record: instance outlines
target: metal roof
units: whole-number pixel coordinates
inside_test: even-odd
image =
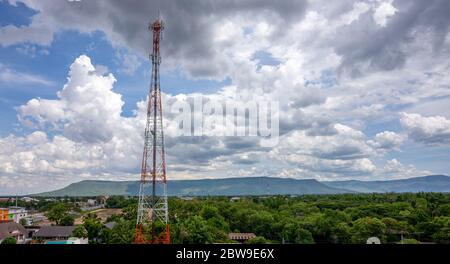
[[[105,224],[103,225],[109,229],[112,229],[116,224],[116,222],[112,221],[113,222],[109,222]]]
[[[75,226],[42,226],[35,234],[34,236],[38,238],[45,238],[64,237],[69,237],[73,234],[72,233],[75,228]]]
[[[257,236],[253,233],[229,233],[228,235],[229,239],[234,240],[247,240],[255,237]]]
[[[14,232],[19,232],[23,235],[26,235],[26,229],[21,225],[17,223],[13,222],[6,222],[4,223],[0,223],[0,239],[3,239],[10,236]]]

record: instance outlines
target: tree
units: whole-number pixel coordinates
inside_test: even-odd
[[[273,231],[273,227],[275,222],[272,214],[266,211],[260,211],[252,214],[248,216],[248,220],[250,224],[250,230],[258,235],[260,235],[270,239],[274,239],[275,235]]]
[[[63,226],[71,226],[73,225],[75,220],[73,216],[69,215],[67,215],[63,216],[60,220],[60,223],[59,224]]]
[[[102,234],[105,240],[108,244],[130,244],[133,242],[134,238],[135,230],[135,226],[133,222],[125,220],[118,220],[114,226],[111,230],[106,229],[103,229]]]
[[[65,204],[61,203],[56,203],[58,204],[53,205],[50,209],[46,214],[47,218],[50,220],[55,222],[57,226],[61,224],[61,220],[67,216],[67,208]]]
[[[377,237],[383,241],[385,240],[386,226],[382,221],[376,218],[369,217],[365,217],[357,220],[353,222],[352,232],[353,234],[351,239],[353,243],[365,243],[369,237]]]
[[[250,239],[246,241],[246,244],[270,244],[270,241],[261,236],[257,236],[255,237]]]
[[[312,205],[305,202],[297,202],[291,206],[291,209],[295,216],[304,216],[310,214],[319,212],[319,209],[315,206]]]
[[[414,239],[408,238],[410,239],[405,239],[400,243],[405,244],[420,244],[420,242],[415,239]]]
[[[207,223],[208,231],[211,235],[214,242],[225,242],[229,241],[227,234],[231,231],[228,224],[224,219],[223,217],[219,215],[220,216],[210,218],[206,221]]]
[[[432,236],[432,237],[434,241],[441,243],[450,244],[450,227],[444,227],[440,229]]]
[[[19,221],[19,223],[23,226],[27,225],[27,220],[25,218],[21,218]]]
[[[450,204],[441,204],[443,205],[439,205],[436,209],[434,213],[439,216],[450,216]]]
[[[4,239],[1,243],[2,244],[17,244],[17,240],[13,237],[8,237]]]
[[[229,225],[225,220],[223,216],[219,214],[219,210],[215,206],[207,205],[201,209],[200,214],[201,217],[206,220],[209,234],[210,233],[214,242],[223,242],[228,241],[227,233],[230,231]]]
[[[214,217],[220,217],[220,215],[218,209],[216,207],[208,205],[207,205],[203,207],[200,213],[200,216],[206,220],[207,220]]]
[[[330,240],[329,238],[331,233],[332,224],[329,218],[323,213],[316,213],[309,215],[304,218],[300,222],[300,226],[304,229],[310,231],[314,239],[314,241],[319,242],[326,242]]]
[[[416,232],[420,235],[420,239],[418,240],[425,241],[434,239],[432,237],[439,229],[439,227],[435,222],[431,221],[428,221],[419,223],[415,226]]]
[[[74,237],[83,238],[87,238],[88,236],[88,234],[86,230],[83,225],[79,225],[73,230],[72,235]]]
[[[406,221],[398,221],[392,218],[388,217],[384,218],[380,220],[386,225],[386,229],[387,241],[390,242],[398,241],[399,235],[402,234],[409,234],[412,230],[412,229],[408,224]]]
[[[137,204],[131,204],[129,205],[123,209],[124,217],[126,220],[135,221],[136,221],[137,215]]]
[[[99,239],[103,228],[104,228],[103,224],[101,223],[99,219],[93,217],[89,217],[84,219],[83,225],[87,232],[87,234],[90,243],[94,243],[98,242]]]
[[[208,244],[213,242],[213,239],[208,229],[207,223],[202,217],[198,216],[194,216],[189,218],[180,226],[180,230],[178,236],[178,240],[180,243],[191,244]]]
[[[283,230],[283,236],[285,243],[306,244],[313,244],[314,242],[311,232],[302,228],[299,224],[295,223],[290,223],[286,224]]]
[[[440,243],[446,243],[446,244],[450,243],[450,217],[442,216],[441,217],[437,217],[433,219],[433,223],[437,228],[436,232],[432,235],[433,240]]]
[[[351,229],[347,223],[341,222],[331,228],[331,242],[336,243],[342,243],[347,244],[345,243],[350,243],[351,239]]]
[[[122,208],[128,206],[130,203],[129,198],[128,200],[123,196],[110,196],[106,201],[106,207],[109,208]]]

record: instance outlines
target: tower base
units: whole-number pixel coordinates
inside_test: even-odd
[[[136,225],[135,236],[134,244],[169,244],[171,243],[170,238],[170,228],[169,224],[167,224],[162,232],[159,233],[159,235],[152,237],[149,233],[149,237],[147,239],[145,236],[142,225]]]

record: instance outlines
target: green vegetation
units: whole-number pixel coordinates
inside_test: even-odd
[[[231,232],[254,233],[258,236],[245,243],[297,243],[301,244],[322,243],[365,243],[369,237],[376,236],[384,243],[401,243],[401,236],[404,244],[425,242],[450,243],[450,194],[432,193],[404,194],[394,194],[361,194],[307,195],[296,197],[281,196],[261,197],[246,197],[233,201],[226,197],[195,198],[191,200],[176,198],[169,199],[172,243],[230,243],[227,234]],[[95,232],[95,236],[102,237],[103,243],[132,243],[136,216],[136,199],[112,197],[107,204],[116,208],[120,205],[125,205],[122,216],[115,216],[109,219],[117,223],[114,228],[103,231]]]
[[[258,236],[253,238],[252,238],[247,241],[247,244],[268,244],[271,242],[263,237]]]
[[[102,233],[103,235],[104,242],[110,244],[128,244],[132,243],[134,239],[135,229],[135,223],[132,221],[121,219],[119,219],[111,230],[104,228]]]
[[[405,244],[420,244],[420,242],[415,239],[405,239],[400,243]]]
[[[20,224],[24,226],[27,225],[27,220],[25,218],[21,218],[19,221]]]
[[[17,240],[13,237],[8,237],[4,239],[1,243],[2,244],[17,244]]]
[[[65,203],[55,203],[46,213],[47,218],[51,221],[53,221],[58,225],[66,226],[70,226],[74,224],[74,217],[70,214],[69,213],[70,208],[69,204]]]
[[[87,238],[88,236],[88,234],[84,226],[85,225],[79,225],[73,230],[72,235],[74,237],[83,238]]]
[[[176,198],[169,198],[169,212],[171,239],[173,243],[233,243],[228,237],[229,232],[253,233],[258,236],[245,242],[254,244],[267,243],[293,243],[302,244],[325,243],[365,243],[370,236],[378,237],[382,243],[400,243],[407,244],[428,242],[441,243],[450,243],[450,194],[440,193],[388,193],[386,194],[348,194],[285,196],[242,197],[233,200],[228,197],[205,197],[188,199]],[[137,197],[111,196],[106,201],[106,208],[122,209],[120,215],[112,215],[100,220],[95,214],[81,211],[78,204],[88,198],[65,198],[50,202],[45,202],[45,198],[41,198],[38,202],[27,204],[28,208],[36,208],[43,211],[50,220],[59,225],[73,225],[73,216],[82,216],[82,224],[75,229],[73,235],[77,237],[89,238],[90,243],[128,244],[133,242],[137,209]],[[114,225],[104,226],[108,222],[114,222]]]

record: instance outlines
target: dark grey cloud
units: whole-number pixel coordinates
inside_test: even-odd
[[[254,150],[260,150],[259,142],[259,138],[255,137],[226,137],[210,136],[212,137],[204,136],[200,137],[196,136],[184,136],[180,137],[166,137],[166,152],[172,160],[177,163],[184,164],[207,165],[212,160],[218,157],[227,156],[241,153]]]
[[[313,151],[313,155],[320,158],[324,159],[341,160],[349,160],[360,159],[368,157],[368,154],[363,152],[363,151],[360,145],[353,145],[347,144],[349,145],[339,145],[331,149],[318,149]]]
[[[166,154],[168,155],[168,159],[171,164],[194,164],[200,166],[204,166],[208,165],[209,161],[217,157],[224,155],[229,155],[231,151],[220,146],[220,142],[218,138],[214,137],[188,137],[184,136],[173,138],[167,137],[166,140],[167,143],[166,148]]]
[[[291,131],[296,130],[306,130],[308,136],[326,136],[335,135],[337,132],[334,127],[335,121],[329,116],[325,114],[306,114],[304,110],[300,109],[294,109],[294,110],[287,112],[282,116],[280,116],[280,135],[283,135]]]
[[[289,104],[290,107],[297,108],[302,108],[310,106],[324,103],[326,99],[326,97],[322,92],[320,89],[312,87],[302,88],[294,87],[295,94],[294,98],[292,98]]]
[[[235,150],[244,149],[247,151],[249,151],[256,148],[259,148],[259,138],[253,137],[226,137],[223,139],[225,144],[226,148]]]
[[[450,24],[450,2],[443,0],[422,1],[418,0],[414,1],[408,0],[395,0],[392,5],[400,11],[390,18],[386,27],[381,27],[374,22],[371,11],[364,13],[359,19],[358,23],[353,23],[346,27],[341,28],[335,38],[332,42],[337,53],[343,57],[341,66],[341,70],[346,71],[355,77],[362,76],[361,63],[368,63],[370,71],[389,71],[403,67],[408,57],[413,55],[414,51],[408,45],[417,39],[421,33],[427,32],[430,34],[435,52],[439,52],[443,48],[443,44],[448,33]]]
[[[1,44],[6,45],[29,41],[44,44],[52,40],[52,34],[60,30],[75,29],[85,32],[100,30],[104,31],[112,42],[118,45],[124,45],[137,52],[144,57],[148,56],[150,44],[150,34],[147,29],[148,23],[155,19],[159,9],[166,22],[163,55],[168,65],[179,65],[192,77],[223,77],[231,66],[222,57],[222,51],[213,45],[213,24],[223,18],[237,16],[257,18],[262,16],[276,28],[271,39],[275,43],[283,35],[288,33],[291,25],[302,20],[304,14],[309,6],[306,0],[271,1],[267,0],[219,1],[192,0],[188,1],[167,1],[159,0],[149,1],[131,0],[127,1],[113,0],[87,1],[23,1],[31,7],[40,11],[33,19],[33,23],[29,26],[15,31],[11,30],[3,34]],[[341,70],[348,72],[354,76],[359,76],[363,74],[360,63],[367,63],[371,71],[388,71],[403,67],[411,52],[407,47],[417,36],[421,32],[429,32],[432,37],[432,43],[436,52],[442,49],[450,26],[450,2],[446,0],[396,0],[392,3],[399,11],[390,18],[387,27],[381,27],[375,23],[372,12],[363,13],[357,22],[340,28],[332,39],[324,40],[321,45],[333,47],[342,58]],[[346,0],[335,3],[312,3],[310,8],[316,10],[329,19],[335,18],[352,9],[355,1]]]
[[[225,62],[219,59],[222,51],[212,45],[213,31],[213,23],[222,18],[243,15],[250,17],[262,17],[271,19],[273,23],[288,25],[291,21],[300,20],[307,5],[307,0],[293,0],[278,2],[268,0],[218,1],[193,0],[189,1],[178,0],[174,1],[156,0],[152,1],[130,0],[126,1],[116,0],[82,1],[28,1],[23,1],[29,6],[40,11],[34,18],[33,22],[28,28],[9,32],[4,40],[0,44],[5,45],[28,41],[26,34],[32,35],[40,33],[43,35],[30,40],[43,44],[49,44],[52,38],[52,33],[66,29],[75,29],[84,32],[90,32],[98,30],[105,32],[109,40],[118,45],[124,45],[137,52],[144,57],[147,57],[151,46],[150,35],[147,27],[150,21],[157,19],[158,9],[166,23],[166,28],[164,32],[164,47],[162,51],[164,58],[169,65],[180,66],[189,74],[194,77],[207,77],[221,75],[226,71],[227,66]]]

